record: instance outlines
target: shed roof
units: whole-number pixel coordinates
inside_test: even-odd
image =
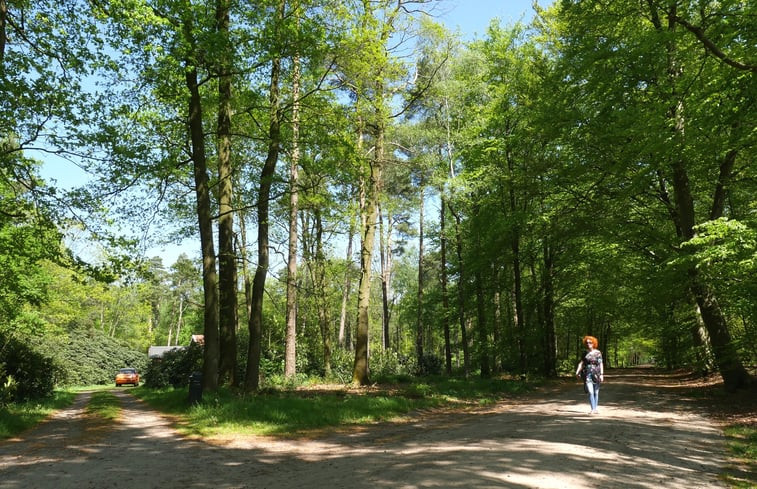
[[[187,347],[181,346],[150,346],[148,349],[148,358],[162,358],[166,352],[174,350],[181,350]]]

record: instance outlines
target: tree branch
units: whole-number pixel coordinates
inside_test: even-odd
[[[743,71],[749,71],[757,73],[757,65],[751,64],[745,64],[730,58],[722,51],[705,35],[704,30],[700,27],[692,24],[678,16],[673,15],[672,18],[675,22],[682,26],[695,35],[696,38],[705,46],[706,50],[729,66],[736,68]]]

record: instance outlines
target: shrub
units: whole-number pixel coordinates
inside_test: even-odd
[[[52,358],[34,346],[31,342],[11,337],[7,337],[0,333],[0,403],[21,402],[28,400],[52,396],[56,378],[59,372]]]
[[[0,385],[0,408],[9,404],[14,401],[15,396],[18,385],[12,375],[4,375],[4,367],[0,364],[0,379],[4,379]]]
[[[380,351],[370,356],[370,366],[371,376],[375,379],[408,375],[410,372],[407,366],[402,361],[398,353],[394,351]]]
[[[339,348],[335,348],[332,352],[331,359],[331,377],[335,380],[342,383],[348,383],[352,381],[354,363],[355,355],[353,351],[350,351]]]
[[[188,385],[190,375],[194,372],[202,370],[203,348],[196,343],[192,343],[189,347],[167,351],[162,358],[151,360],[145,372],[145,386],[151,388],[161,388],[169,386],[178,387],[182,387]]]
[[[422,355],[418,364],[416,374],[420,376],[437,375],[441,375],[443,367],[443,362],[441,358],[435,355]]]
[[[121,368],[128,367],[136,368],[139,372],[143,372],[147,365],[147,355],[143,352],[134,350],[124,343],[108,336],[96,330],[76,330],[70,334],[70,339],[64,350],[64,354],[59,356],[59,360],[65,373],[61,383],[65,385],[103,385],[112,383],[116,372]]]

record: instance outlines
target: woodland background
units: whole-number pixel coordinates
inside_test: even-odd
[[[757,355],[757,166],[755,162],[757,71],[757,13],[754,2],[674,0],[561,0],[537,10],[532,22],[507,25],[494,21],[482,39],[465,42],[433,20],[442,0],[262,0],[254,3],[231,0],[0,0],[0,385],[5,401],[44,395],[57,385],[108,383],[119,366],[146,367],[149,345],[187,345],[191,334],[204,334],[203,388],[212,391],[225,384],[254,392],[267,382],[322,376],[365,386],[380,374],[555,375],[575,367],[584,333],[596,336],[610,367],[642,364],[720,372],[729,390],[747,386]],[[41,166],[57,159],[75,163],[89,175],[83,185],[68,189],[40,177]],[[188,238],[198,242],[198,260],[182,255],[174,264],[144,256],[144,249]]]

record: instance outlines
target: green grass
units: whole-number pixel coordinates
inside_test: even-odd
[[[106,391],[96,391],[92,396],[86,408],[86,412],[108,421],[113,421],[117,420],[121,412],[120,401],[114,394]]]
[[[270,435],[285,436],[341,426],[373,423],[398,418],[415,410],[435,408],[440,406],[482,404],[491,403],[504,394],[522,392],[527,388],[523,383],[509,380],[452,379],[441,377],[406,383],[380,386],[369,389],[320,389],[313,385],[307,390],[284,389],[267,391],[256,395],[242,395],[223,389],[213,395],[205,394],[202,404],[189,407],[187,388],[158,390],[136,389],[131,391],[156,409],[179,417],[181,428],[186,433],[203,436],[222,435],[232,433],[243,435]]]
[[[36,425],[55,411],[63,408],[69,405],[73,402],[75,395],[74,391],[66,390],[55,391],[53,396],[49,398],[22,403],[10,404],[0,408],[0,439],[4,439],[12,437]]]
[[[746,480],[742,477],[735,477],[729,474],[725,476],[726,481],[732,489],[752,489],[757,486],[757,427],[743,424],[730,424],[723,430],[726,437],[726,441],[730,454],[746,467],[746,476],[751,480]]]

